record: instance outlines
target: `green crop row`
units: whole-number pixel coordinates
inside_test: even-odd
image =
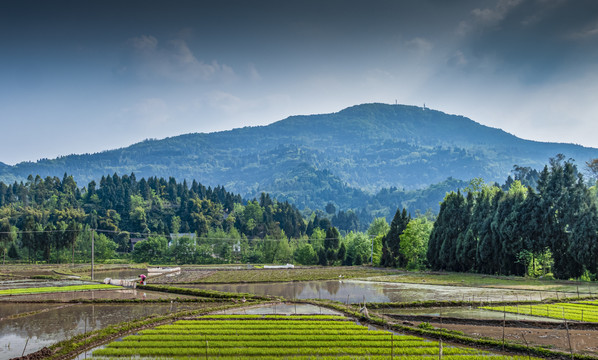
[[[510,356],[487,354],[476,354],[472,355],[468,354],[462,355],[443,355],[442,360],[539,360],[536,358],[531,358],[527,356]],[[318,356],[316,360],[389,360],[389,355],[382,355],[346,356],[340,355],[338,356]],[[427,359],[434,360],[438,358],[438,355],[395,355],[392,360],[416,360]],[[135,357],[135,360],[189,360],[189,356],[152,356],[150,357]],[[253,356],[245,358],[253,360],[280,360],[280,356]],[[293,356],[291,360],[314,360],[314,356]],[[217,360],[237,360],[240,356],[219,356]],[[108,357],[100,356],[99,360],[122,360],[122,357]],[[98,359],[98,356],[93,357]]]
[[[244,341],[233,340],[231,341],[224,340],[216,341],[203,341],[199,340],[195,341],[141,341],[127,340],[111,343],[107,347],[116,348],[161,348],[184,347],[205,348],[206,346],[210,348],[255,347],[262,347],[266,348],[279,347],[316,347],[345,347],[349,348],[356,347],[371,348],[373,347],[378,348],[395,346],[394,341],[389,339],[384,341],[362,341],[358,340],[348,341],[343,340],[331,341],[323,341],[319,340],[307,341],[292,341],[287,340],[267,341],[258,340]],[[438,347],[438,343],[423,340],[415,341],[407,341],[397,342],[397,346],[404,348],[409,347]]]
[[[123,341],[135,341],[139,342],[152,341],[206,341],[217,341],[225,339],[230,339],[238,341],[248,341],[252,340],[269,341],[336,341],[340,340],[351,341],[355,340],[366,341],[374,341],[391,340],[391,333],[387,332],[370,332],[366,333],[362,333],[355,335],[315,335],[305,334],[299,337],[296,335],[240,335],[233,336],[229,335],[186,335],[178,334],[174,335],[160,334],[153,335],[151,334],[144,334],[144,336],[131,335],[123,338]],[[414,336],[402,335],[400,336],[394,335],[394,341],[408,341],[419,340],[422,339]]]
[[[474,349],[447,346],[443,348],[438,342],[429,341],[410,335],[396,335],[380,330],[370,331],[367,327],[344,321],[322,321],[306,327],[306,324],[315,320],[295,321],[290,317],[279,321],[257,320],[253,317],[247,317],[245,321],[233,320],[211,320],[208,327],[205,320],[182,320],[170,325],[166,325],[153,329],[141,331],[139,335],[132,335],[93,352],[94,357],[112,357],[118,359],[128,357],[157,359],[162,358],[172,359],[190,357],[215,357],[220,360],[237,358],[266,360],[283,357],[295,360],[312,358],[325,359],[380,359],[392,356],[397,359],[436,359],[442,349],[443,359],[478,360],[503,360],[515,358],[497,356]]]
[[[527,315],[531,315],[536,316],[587,322],[598,322],[598,311],[594,305],[590,305],[578,303],[554,303],[552,304],[543,304],[516,306],[504,306],[482,307],[483,309]]]
[[[345,330],[354,329],[358,329],[362,327],[356,324],[352,324],[345,326],[342,324],[337,324],[330,322],[330,324],[321,325],[315,324],[311,325],[297,324],[298,325],[290,324],[280,324],[278,327],[276,323],[248,324],[224,324],[216,323],[218,324],[172,325],[165,325],[158,328],[161,329],[173,329],[196,330],[227,329],[237,329],[241,330],[246,329],[278,329],[282,330],[289,329],[347,329]]]
[[[260,324],[276,326],[283,326],[287,325],[296,326],[294,325],[306,326],[310,325],[315,326],[346,326],[354,323],[347,321],[330,321],[308,320],[276,320],[274,321],[266,319],[256,320],[252,319],[248,320],[241,320],[237,319],[233,320],[208,320],[200,319],[198,320],[182,320],[177,322],[176,324],[181,326],[188,325],[216,326],[216,324],[244,325]]]
[[[192,330],[170,329],[156,329],[142,330],[141,334],[170,334],[195,335],[199,334],[204,335],[249,335],[253,334],[260,335],[329,335],[353,335],[362,334],[370,332],[367,328],[361,329],[344,330],[316,329],[290,329],[280,330],[276,329],[266,330],[253,329],[241,330],[221,330],[217,329],[209,330]]]
[[[205,348],[183,348],[178,347],[174,348],[105,348],[94,351],[93,355],[108,356],[133,356],[137,355],[144,356],[204,356],[207,352],[207,356],[260,356],[277,355],[282,356],[305,355],[380,355],[393,353],[399,355],[430,355],[439,354],[439,347],[396,347],[392,348],[388,347],[380,348],[346,347],[330,347],[310,348],[300,347],[256,348],[215,348],[211,347]],[[471,349],[452,347],[443,348],[443,354],[466,354],[479,353],[479,351]]]
[[[25,288],[10,289],[0,290],[0,296],[5,295],[13,295],[28,294],[43,293],[66,292],[80,291],[99,290],[114,289],[118,289],[121,287],[117,286],[104,284],[92,284],[88,285],[78,285],[58,287],[47,287]]]
[[[189,320],[191,321],[215,319],[271,319],[294,320],[348,320],[345,316],[341,315],[276,315],[268,314],[264,315],[260,314],[237,314],[239,315],[231,314],[218,314],[214,315],[206,315],[195,320]]]

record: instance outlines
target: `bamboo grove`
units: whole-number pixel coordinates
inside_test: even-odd
[[[598,214],[595,196],[584,182],[583,178],[572,161],[564,161],[564,157],[560,155],[550,160],[550,166],[546,166],[540,174],[536,188],[525,187],[518,181],[514,181],[506,191],[494,186],[483,185],[469,191],[464,195],[460,192],[448,193],[441,205],[440,211],[430,236],[427,257],[431,269],[464,272],[469,271],[491,274],[538,276],[551,271],[554,276],[561,279],[578,278],[583,275],[596,274],[598,270]]]

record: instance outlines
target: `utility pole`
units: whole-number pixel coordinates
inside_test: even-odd
[[[92,242],[91,255],[91,279],[93,282],[94,278],[94,239],[94,231],[95,230],[91,229],[91,238]]]

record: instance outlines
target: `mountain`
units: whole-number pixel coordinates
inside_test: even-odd
[[[556,154],[562,153],[582,164],[589,159],[598,157],[598,150],[570,144],[544,143],[520,139],[499,129],[484,126],[465,117],[413,106],[378,104],[362,104],[331,114],[292,116],[267,126],[249,127],[214,133],[194,133],[158,140],[147,140],[124,148],[93,154],[73,155],[0,167],[0,180],[6,182],[25,179],[29,174],[61,177],[65,173],[72,174],[80,185],[108,174],[128,174],[133,172],[139,177],[161,176],[182,179],[196,179],[206,185],[222,185],[229,191],[252,197],[263,191],[295,203],[299,208],[316,206],[332,202],[345,209],[363,207],[363,199],[374,201],[377,193],[391,189],[402,194],[403,201],[411,201],[403,195],[436,184],[446,184],[446,179],[451,178],[452,186],[475,177],[482,177],[488,182],[503,182],[515,164],[540,169]]]

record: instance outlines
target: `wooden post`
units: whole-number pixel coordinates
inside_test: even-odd
[[[528,360],[531,360],[531,357],[529,349],[529,345],[526,339],[525,338],[523,331],[521,334],[526,346],[528,354]]]
[[[25,344],[22,354],[22,358],[23,357],[26,350],[26,348],[28,344],[29,337],[28,337]]]
[[[567,333],[568,343],[570,350],[571,357],[573,360],[573,352],[572,347],[569,330],[567,321],[564,315],[564,308],[563,311],[563,319],[565,323],[566,331]]]

